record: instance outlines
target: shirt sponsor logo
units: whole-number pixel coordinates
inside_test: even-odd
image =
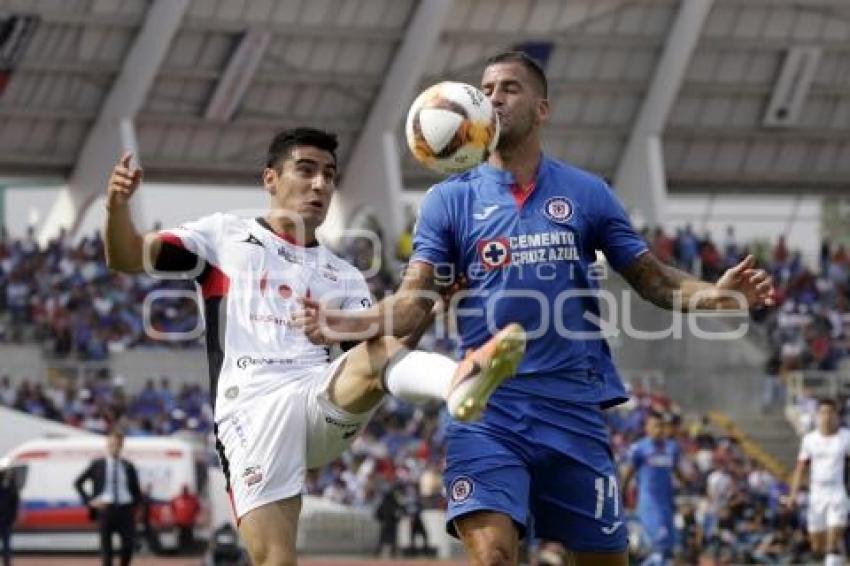
[[[338,281],[338,269],[331,264],[332,263],[327,262],[319,269],[320,275],[324,278],[334,282]]]
[[[510,263],[510,246],[507,238],[497,238],[495,239],[486,239],[478,242],[478,248],[479,256],[484,267],[488,270],[502,268]]]
[[[672,458],[670,455],[662,454],[651,454],[647,459],[647,464],[653,467],[670,468],[673,466]]]
[[[574,207],[570,200],[564,197],[554,197],[547,200],[544,205],[543,210],[544,215],[550,220],[559,224],[565,224],[572,218]]]
[[[575,234],[567,229],[559,231],[548,231],[482,240],[478,242],[478,249],[481,262],[485,270],[491,270],[507,266],[574,261],[580,260],[580,254],[575,241]]]
[[[471,479],[465,476],[458,476],[451,484],[449,491],[451,500],[455,503],[460,503],[470,498],[474,491],[474,485]]]
[[[279,256],[284,258],[286,261],[297,264],[303,264],[303,258],[293,251],[286,247],[280,247],[277,252]]]
[[[272,365],[285,365],[290,366],[296,363],[295,359],[289,358],[256,357],[246,355],[238,358],[236,362],[236,367],[243,370],[250,367]]]
[[[250,321],[253,322],[263,324],[273,324],[279,326],[291,327],[291,319],[271,314],[265,314],[251,313],[249,316]]]
[[[340,421],[330,416],[325,415],[325,422],[343,430],[342,439],[346,440],[356,435],[360,429],[360,423],[348,423]]]

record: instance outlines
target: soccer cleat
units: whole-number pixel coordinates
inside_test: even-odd
[[[511,323],[497,333],[481,347],[467,354],[464,360],[459,363],[449,389],[446,402],[450,413],[454,418],[464,421],[474,421],[480,418],[490,396],[502,382],[515,374],[524,355],[526,343],[526,333],[520,324]]]

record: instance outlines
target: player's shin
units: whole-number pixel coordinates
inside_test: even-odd
[[[419,403],[431,400],[444,400],[458,364],[445,356],[429,352],[401,350],[390,359],[385,370],[383,382],[385,391],[396,397],[409,402]]]

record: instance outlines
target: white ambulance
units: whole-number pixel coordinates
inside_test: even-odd
[[[21,504],[15,528],[13,548],[39,550],[47,549],[85,550],[98,548],[96,524],[89,519],[88,511],[74,487],[74,482],[92,460],[105,455],[106,439],[99,435],[31,440],[17,446],[4,456],[22,477]],[[207,458],[201,446],[197,447],[182,439],[171,437],[127,437],[121,454],[136,466],[142,491],[148,494],[151,508],[150,521],[164,548],[175,547],[177,538],[170,503],[186,485],[202,501],[196,530],[205,531],[209,526]]]

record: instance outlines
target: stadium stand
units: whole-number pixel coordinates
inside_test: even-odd
[[[190,288],[188,283],[109,274],[102,261],[102,243],[97,235],[81,239],[75,246],[62,236],[41,249],[32,236],[16,240],[0,237],[0,341],[38,343],[53,356],[86,363],[107,361],[111,352],[134,349],[198,347],[197,339],[181,343],[157,343],[143,333],[139,307],[146,293],[161,288]],[[780,290],[781,309],[759,321],[770,360],[762,400],[765,410],[780,408],[784,398],[800,433],[811,427],[811,407],[816,392],[843,393],[840,369],[847,355],[848,277],[850,262],[842,247],[831,250],[825,242],[819,273],[808,269],[781,238],[772,249],[748,249],[734,241],[731,230],[720,248],[709,237],[697,238],[687,226],[670,236],[659,228],[645,233],[656,254],[709,280],[751,250],[769,265]],[[805,543],[800,530],[800,515],[790,516],[780,508],[778,499],[786,490],[786,467],[741,431],[728,416],[713,412],[703,417],[689,415],[674,434],[682,446],[690,482],[680,494],[678,506],[684,534],[682,551],[687,557],[703,553],[718,559],[753,561],[783,554],[805,558]],[[386,492],[396,490],[405,506],[439,510],[446,506],[440,477],[446,416],[438,407],[419,409],[389,398],[360,438],[340,460],[309,475],[307,493],[371,513]],[[211,428],[211,412],[204,388],[187,384],[173,391],[168,378],[150,379],[135,394],[128,394],[121,378],[110,373],[107,363],[82,380],[52,380],[0,376],[0,404],[98,433],[120,419],[136,435],[188,433],[207,439]],[[609,415],[613,447],[620,460],[629,444],[639,436],[644,416],[652,409],[682,421],[684,411],[660,390],[663,380],[635,373],[632,380],[634,399]],[[191,327],[197,312],[188,300],[159,306],[154,324],[164,329]],[[352,240],[344,254],[364,271],[378,259],[365,241]],[[387,293],[394,283],[389,271],[380,272],[368,282],[376,297]],[[430,333],[424,339],[428,348],[450,351],[455,345]],[[643,551],[638,524],[632,521],[634,555]]]

